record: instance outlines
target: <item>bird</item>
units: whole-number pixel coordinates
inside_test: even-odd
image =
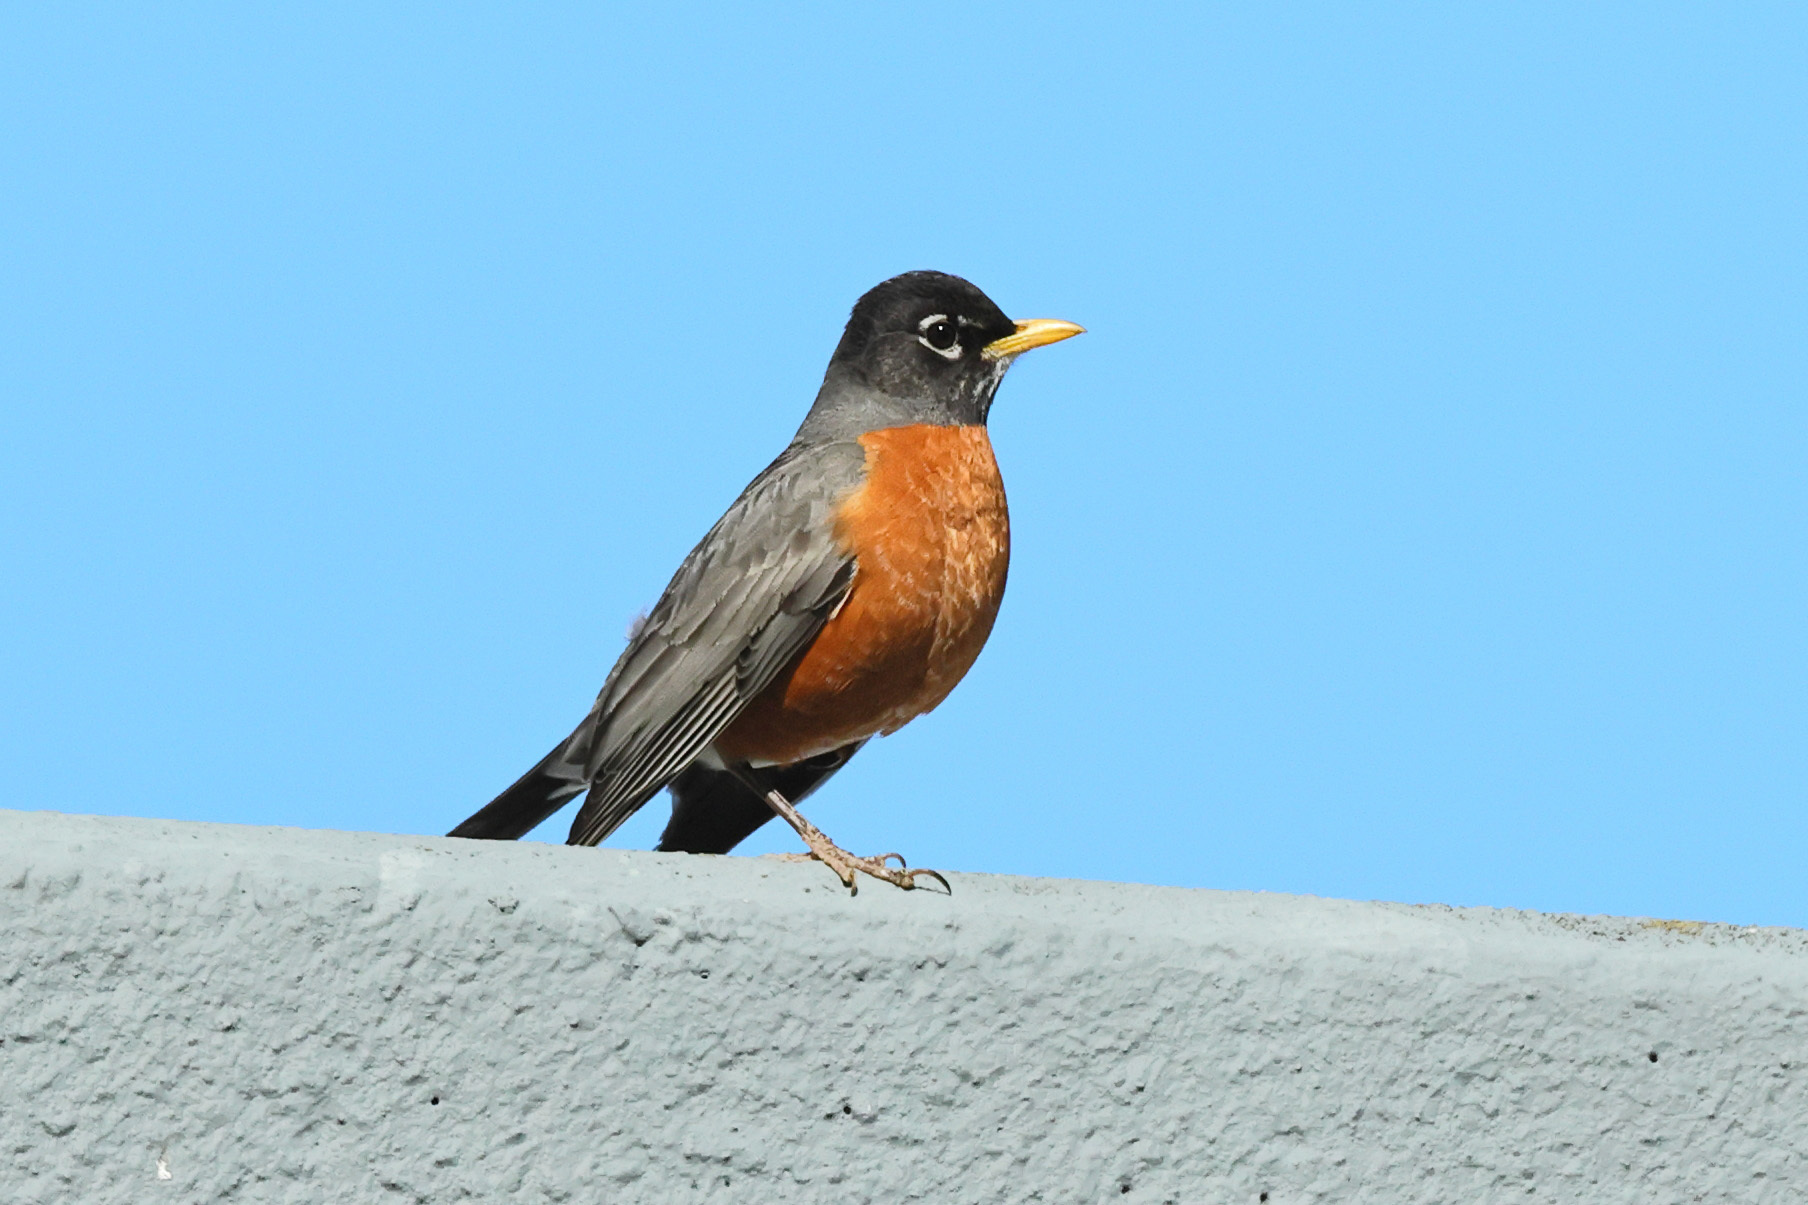
[[[875,736],[888,735],[941,703],[973,664],[993,627],[1006,585],[1010,537],[1006,498],[986,427],[994,396],[1009,366],[1024,352],[1084,333],[1076,323],[1049,319],[1013,321],[972,282],[940,271],[910,271],[879,283],[855,302],[815,399],[791,442],[745,489],[681,564],[657,602],[636,625],[590,711],[571,733],[512,785],[450,832],[454,838],[519,839],[579,794],[588,792],[567,838],[571,845],[597,845],[665,787],[673,808],[657,850],[724,854],[776,814],[788,822],[810,851],[794,857],[825,863],[852,893],[861,874],[909,890],[923,877],[948,890],[947,878],[892,853],[863,858],[840,848],[796,808]]]

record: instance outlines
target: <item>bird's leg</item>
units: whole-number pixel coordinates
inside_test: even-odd
[[[870,858],[854,855],[842,849],[806,818],[776,789],[765,794],[767,804],[794,828],[810,849],[809,858],[823,862],[833,870],[853,894],[857,894],[857,873],[863,873],[906,890],[915,889],[918,876],[934,879],[949,894],[952,888],[940,873],[931,869],[908,869],[901,854],[889,853]],[[896,869],[889,865],[889,860],[894,858],[900,863]]]
[[[934,879],[950,895],[951,887],[939,872],[928,869],[908,870],[901,855],[889,853],[870,858],[856,856],[840,848],[795,808],[778,790],[762,791],[762,797],[775,813],[793,827],[809,848],[809,855],[798,855],[823,862],[835,872],[852,894],[857,894],[857,874],[862,873],[906,890],[915,889],[917,876]],[[759,793],[759,785],[748,781],[749,776],[737,773],[748,786]],[[900,865],[895,869],[887,863],[895,857]]]

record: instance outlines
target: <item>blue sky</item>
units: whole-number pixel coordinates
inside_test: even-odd
[[[917,4],[789,9],[323,6],[82,10],[11,6],[0,23],[0,806],[439,834],[527,767],[582,715],[637,614],[729,499],[790,438],[856,295],[895,271],[928,266],[968,275],[1013,315],[1072,318],[1091,333],[1022,360],[1003,388],[991,428],[1012,500],[1015,552],[1004,614],[976,670],[940,711],[867,750],[806,811],[843,844],[945,868],[1774,924],[1808,925],[1808,478],[1807,18],[1788,6],[1169,6]],[[611,842],[647,847],[665,820],[658,800]],[[795,848],[775,824],[744,849]]]

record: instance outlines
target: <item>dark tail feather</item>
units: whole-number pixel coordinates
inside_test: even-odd
[[[569,763],[564,763],[565,775],[553,772],[571,741],[568,737],[535,766],[493,800],[461,823],[447,835],[454,837],[500,840],[520,839],[586,789],[587,783],[571,779]]]
[[[673,813],[657,847],[659,851],[725,854],[775,815],[762,797],[729,772],[694,763],[672,780]],[[864,742],[858,742],[791,766],[760,769],[751,772],[766,790],[776,789],[792,804],[803,800],[847,762]]]

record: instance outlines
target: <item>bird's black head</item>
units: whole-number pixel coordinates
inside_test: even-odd
[[[857,301],[831,361],[812,418],[854,420],[871,411],[866,427],[904,423],[979,424],[985,423],[994,393],[1011,361],[1025,350],[1081,332],[1075,324],[1045,320],[1015,323],[978,288],[960,277],[933,271],[914,271],[889,279],[867,292]]]

